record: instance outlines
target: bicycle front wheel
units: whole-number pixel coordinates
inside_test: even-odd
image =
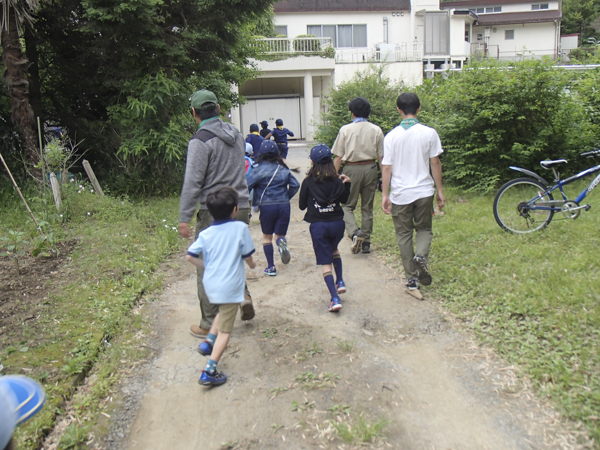
[[[501,187],[495,197],[493,205],[493,212],[496,221],[501,228],[507,231],[520,234],[529,233],[540,230],[546,227],[552,219],[554,212],[548,209],[532,209],[532,206],[541,206],[540,204],[553,200],[553,195],[549,193],[541,197],[532,205],[528,205],[529,202],[544,192],[546,188],[543,184],[536,180],[528,178],[518,178],[508,182]]]

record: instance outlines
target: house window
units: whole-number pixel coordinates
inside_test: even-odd
[[[514,40],[514,30],[505,30],[505,40]]]
[[[307,25],[307,34],[319,37],[327,37],[331,38],[332,44],[335,48],[346,47],[367,47],[367,36],[366,25],[360,24],[355,24],[351,25]]]
[[[547,3],[540,3],[538,4],[532,4],[531,10],[545,10],[549,9],[549,4]]]
[[[282,25],[280,26],[275,26],[275,31],[277,36],[283,35],[287,37],[288,36],[287,31],[287,25]]]
[[[477,14],[490,13],[498,13],[502,12],[502,6],[491,6],[489,7],[482,7],[470,9],[470,11]]]

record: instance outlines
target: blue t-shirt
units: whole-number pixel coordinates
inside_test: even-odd
[[[216,220],[207,228],[200,233],[197,239],[188,249],[188,254],[196,258],[202,253],[205,267],[202,282],[209,301],[214,304],[241,303],[244,299],[245,274],[244,259],[253,254],[255,250],[253,242],[246,224],[232,219]]]

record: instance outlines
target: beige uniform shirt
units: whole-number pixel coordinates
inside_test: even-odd
[[[383,157],[383,144],[384,136],[382,130],[376,125],[362,120],[361,122],[351,123],[341,127],[332,149],[332,153],[337,156],[341,157],[343,162],[357,162],[378,159],[380,162]]]

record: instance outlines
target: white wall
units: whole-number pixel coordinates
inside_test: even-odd
[[[468,57],[470,52],[465,53],[465,21],[467,16],[461,15],[456,16],[451,14],[450,17],[450,54],[455,58],[459,56],[463,56]]]
[[[490,34],[489,45],[498,45],[500,59],[513,59],[523,53],[525,58],[547,56],[553,57],[555,52],[556,26],[554,23],[532,23],[528,24],[506,25],[491,27],[492,29]],[[505,30],[514,30],[514,40],[505,40]],[[477,33],[484,33],[484,27],[473,27],[473,35],[476,39]],[[471,42],[477,42],[473,38]]]
[[[392,16],[392,12],[399,12],[401,11],[391,11],[387,12],[342,12],[330,13],[326,12],[310,13],[277,13],[275,19],[275,24],[278,26],[287,25],[288,37],[292,38],[300,35],[307,34],[307,25],[326,25],[367,24],[367,48],[373,48],[375,44],[384,42],[384,33],[383,18],[388,17],[389,42],[398,44],[411,41],[410,36],[410,21],[409,12],[403,11],[404,16]]]
[[[559,3],[556,1],[536,0],[532,0],[531,2],[515,4],[503,4],[502,2],[498,2],[498,6],[502,5],[502,13],[523,12],[532,12],[531,5],[535,3],[549,3],[549,10],[559,10]],[[544,9],[540,11],[545,11]]]
[[[423,67],[422,62],[399,62],[386,64],[384,74],[394,82],[404,82],[406,85],[411,86],[422,84],[423,78]],[[364,72],[369,69],[369,65],[365,64],[337,64],[335,72],[335,84],[338,85],[344,82],[351,80],[357,72]]]

